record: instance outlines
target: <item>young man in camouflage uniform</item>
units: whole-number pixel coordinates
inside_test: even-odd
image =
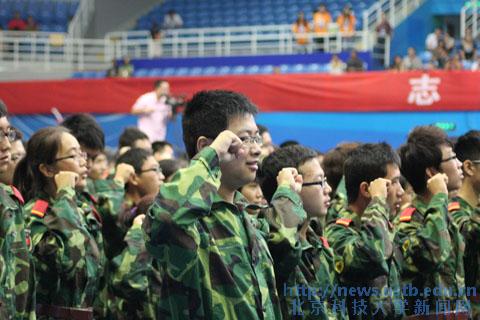
[[[163,269],[161,300],[156,317],[164,319],[282,319],[272,262],[266,239],[274,245],[300,248],[296,232],[305,217],[297,191],[301,188],[301,178],[293,168],[283,169],[278,176],[279,187],[272,199],[277,229],[265,234],[254,228],[245,209],[248,204],[237,190],[255,179],[259,161],[261,140],[254,118],[257,108],[245,97],[237,93],[224,91],[205,91],[196,94],[187,105],[183,119],[184,140],[188,154],[192,159],[190,166],[179,171],[170,183],[162,185],[155,202],[145,220],[143,225],[147,235],[147,248]],[[284,258],[293,260],[278,262],[288,268],[298,257],[297,253],[293,255],[286,254]]]
[[[323,171],[320,165],[315,151],[299,145],[295,145],[278,149],[265,158],[262,165],[262,177],[261,182],[267,201],[271,199],[277,187],[276,177],[283,168],[291,167],[296,168],[303,179],[302,189],[300,195],[307,217],[298,233],[301,242],[302,250],[301,259],[292,272],[287,275],[276,271],[276,277],[284,319],[296,318],[301,319],[342,319],[346,316],[339,310],[332,310],[337,296],[330,290],[338,284],[335,274],[333,252],[323,234],[325,219],[330,199],[329,195],[331,189],[327,182]],[[284,255],[285,252],[272,252],[274,260],[278,259],[277,255]],[[313,294],[304,294],[305,291]],[[274,262],[274,267],[279,266]]]
[[[13,186],[5,185],[6,181],[0,181],[0,319],[35,319],[34,275],[28,246],[30,242],[29,232],[25,225],[25,218],[23,208],[24,201],[20,192]],[[9,123],[7,109],[1,100],[0,102],[0,172],[9,169],[10,160],[10,143],[15,140],[15,132]]]
[[[464,237],[466,246],[464,258],[465,278],[465,286],[468,288],[476,288],[476,295],[467,292],[467,297],[470,301],[473,319],[480,319],[480,253],[479,249],[480,245],[480,210],[479,206],[480,188],[480,131],[473,130],[458,138],[454,148],[455,153],[462,164],[464,179],[457,196],[451,199],[448,209],[454,221],[458,226],[460,231]]]
[[[340,299],[345,299],[350,319],[399,319],[404,315],[400,285],[401,254],[394,243],[395,231],[391,222],[394,218],[399,208],[403,190],[400,184],[400,161],[397,154],[385,143],[378,144],[365,144],[358,147],[352,152],[345,162],[344,171],[348,202],[348,207],[339,212],[339,217],[334,224],[327,226],[326,235],[334,250],[335,256],[335,269],[339,278],[340,286],[346,287],[347,291],[339,292]]]
[[[408,304],[408,314],[419,315],[417,307],[422,303],[427,302],[422,314],[448,313],[458,311],[460,316],[466,316],[466,302],[464,290],[464,282],[463,259],[465,244],[462,236],[448,213],[448,192],[459,189],[462,182],[461,164],[458,160],[446,135],[441,129],[433,126],[422,126],[416,128],[410,133],[406,144],[401,147],[399,152],[402,162],[401,171],[413,188],[416,196],[411,205],[401,213],[396,223],[398,238],[398,244],[402,249],[404,260],[402,279],[402,286],[412,286],[411,294],[406,296]]]

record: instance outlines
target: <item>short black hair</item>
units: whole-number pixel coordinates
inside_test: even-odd
[[[167,80],[163,79],[159,79],[155,81],[154,84],[154,89],[156,89],[160,87],[162,83],[167,82],[168,82]]]
[[[151,152],[141,148],[132,148],[127,151],[120,156],[119,157],[116,162],[116,166],[122,163],[125,163],[130,165],[134,168],[136,173],[138,174],[141,172],[143,164],[147,159],[148,157],[152,156]]]
[[[349,155],[353,150],[359,146],[359,143],[355,142],[346,142],[338,145],[333,149],[329,150],[324,156],[322,164],[322,167],[325,173],[328,183],[331,187],[333,193],[336,190],[344,174],[344,164]]]
[[[297,145],[301,144],[297,141],[295,140],[287,140],[283,142],[278,146],[281,148],[289,146]]]
[[[0,118],[4,117],[8,117],[8,109],[6,105],[3,101],[3,100],[0,99]]]
[[[191,100],[187,103],[182,121],[183,133],[183,138],[188,156],[191,158],[197,153],[196,146],[198,138],[202,136],[209,138],[214,139],[223,131],[227,129],[230,120],[236,117],[249,114],[256,115],[258,111],[257,107],[246,97],[239,93],[228,91],[216,90],[210,91],[202,91],[195,94]]]
[[[142,131],[135,127],[126,127],[122,133],[119,138],[119,149],[126,146],[131,147],[133,147],[135,141],[139,140],[148,139],[149,139],[147,135]]]
[[[427,180],[426,169],[432,167],[439,168],[441,163],[442,157],[441,146],[446,145],[451,146],[451,143],[443,130],[434,126],[420,126],[413,129],[409,135],[406,143],[400,147],[399,152],[402,164],[401,171],[412,187],[416,194],[421,194],[425,193],[427,189],[426,184]]]
[[[257,127],[259,131],[260,136],[261,135],[266,132],[269,132],[268,128],[266,126],[259,124],[257,124]]]
[[[171,147],[173,150],[173,145],[170,143],[166,141],[156,141],[152,143],[152,147],[153,153],[164,151],[162,150],[167,146]]]
[[[78,140],[79,144],[87,148],[94,150],[103,150],[105,146],[105,137],[104,133],[102,129],[93,116],[85,113],[77,113],[69,116],[65,118],[61,125],[67,128],[74,137]]]
[[[367,143],[359,146],[352,151],[346,160],[344,166],[345,181],[348,203],[352,203],[357,200],[359,193],[359,187],[362,182],[366,182],[369,183],[378,178],[384,178],[387,174],[387,165],[394,164],[400,167],[400,159],[397,153],[387,143],[383,142],[378,144]]]
[[[480,131],[476,130],[471,130],[459,137],[454,147],[454,151],[456,154],[458,159],[462,162],[466,160],[480,160]]]
[[[309,160],[317,157],[317,153],[312,149],[299,145],[293,145],[277,149],[263,160],[262,165],[260,182],[262,190],[266,199],[270,202],[277,188],[277,181],[276,179],[278,174],[283,168],[292,167],[297,169],[303,164]]]
[[[179,159],[166,159],[159,161],[159,165],[165,177],[165,179],[167,179],[174,174],[180,169],[185,168],[188,164],[189,163],[185,160]]]

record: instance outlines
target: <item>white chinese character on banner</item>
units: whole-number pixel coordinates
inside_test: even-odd
[[[428,74],[424,74],[419,78],[414,78],[409,80],[409,82],[412,87],[408,97],[408,104],[415,104],[419,106],[426,106],[431,105],[435,102],[440,101],[440,96],[438,92],[438,86],[442,80],[437,77],[430,78]]]

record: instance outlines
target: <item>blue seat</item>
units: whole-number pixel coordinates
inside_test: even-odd
[[[217,70],[218,69],[214,66],[208,66],[210,67],[203,68],[202,73],[204,75],[210,76],[216,74]]]
[[[150,70],[143,68],[139,69],[134,70],[134,77],[147,77],[149,74]]]
[[[174,75],[177,76],[184,76],[188,75],[189,71],[189,68],[185,67],[181,67],[176,69]]]
[[[316,73],[321,72],[321,64],[313,63],[309,64],[305,67],[305,72],[312,73]]]
[[[260,69],[261,70],[259,66],[257,65],[250,65],[252,66],[248,66],[245,71],[246,74],[256,74],[260,73]]]
[[[260,67],[260,72],[258,73],[265,74],[269,74],[273,73],[274,67],[271,65],[264,65]]]
[[[231,69],[231,67],[229,66],[223,66],[219,68],[217,74],[222,75],[226,75],[230,73]]]
[[[171,76],[175,74],[175,68],[169,67],[164,69],[163,68],[162,75],[163,76]]]
[[[201,75],[202,71],[202,68],[200,67],[194,67],[189,69],[189,73],[188,74],[192,76],[197,76]]]
[[[245,72],[245,68],[246,70],[245,66],[239,65],[240,66],[236,66],[232,68],[231,73],[234,74],[244,74]]]

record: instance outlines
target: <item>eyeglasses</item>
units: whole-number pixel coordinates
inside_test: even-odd
[[[162,169],[159,167],[155,167],[157,168],[153,168],[142,170],[137,171],[138,175],[139,174],[147,172],[156,172],[158,174],[162,173]]]
[[[14,129],[10,128],[6,130],[8,131],[7,132],[0,130],[1,131],[0,138],[4,139],[3,138],[5,137],[9,142],[14,142],[17,136],[16,131]]]
[[[252,146],[255,142],[258,146],[262,146],[263,144],[263,138],[259,135],[255,136],[249,136],[239,137],[243,144]]]
[[[457,159],[457,157],[455,153],[454,155],[453,155],[450,157],[446,159],[442,159],[441,162],[447,162],[452,160]]]
[[[62,161],[68,159],[73,159],[77,161],[78,162],[83,159],[83,160],[87,160],[87,156],[88,157],[86,152],[82,152],[72,155],[58,158],[54,159],[54,162]]]
[[[327,179],[325,177],[321,180],[312,182],[306,182],[302,184],[302,187],[306,187],[310,186],[319,185],[323,188],[325,187],[327,183]]]

